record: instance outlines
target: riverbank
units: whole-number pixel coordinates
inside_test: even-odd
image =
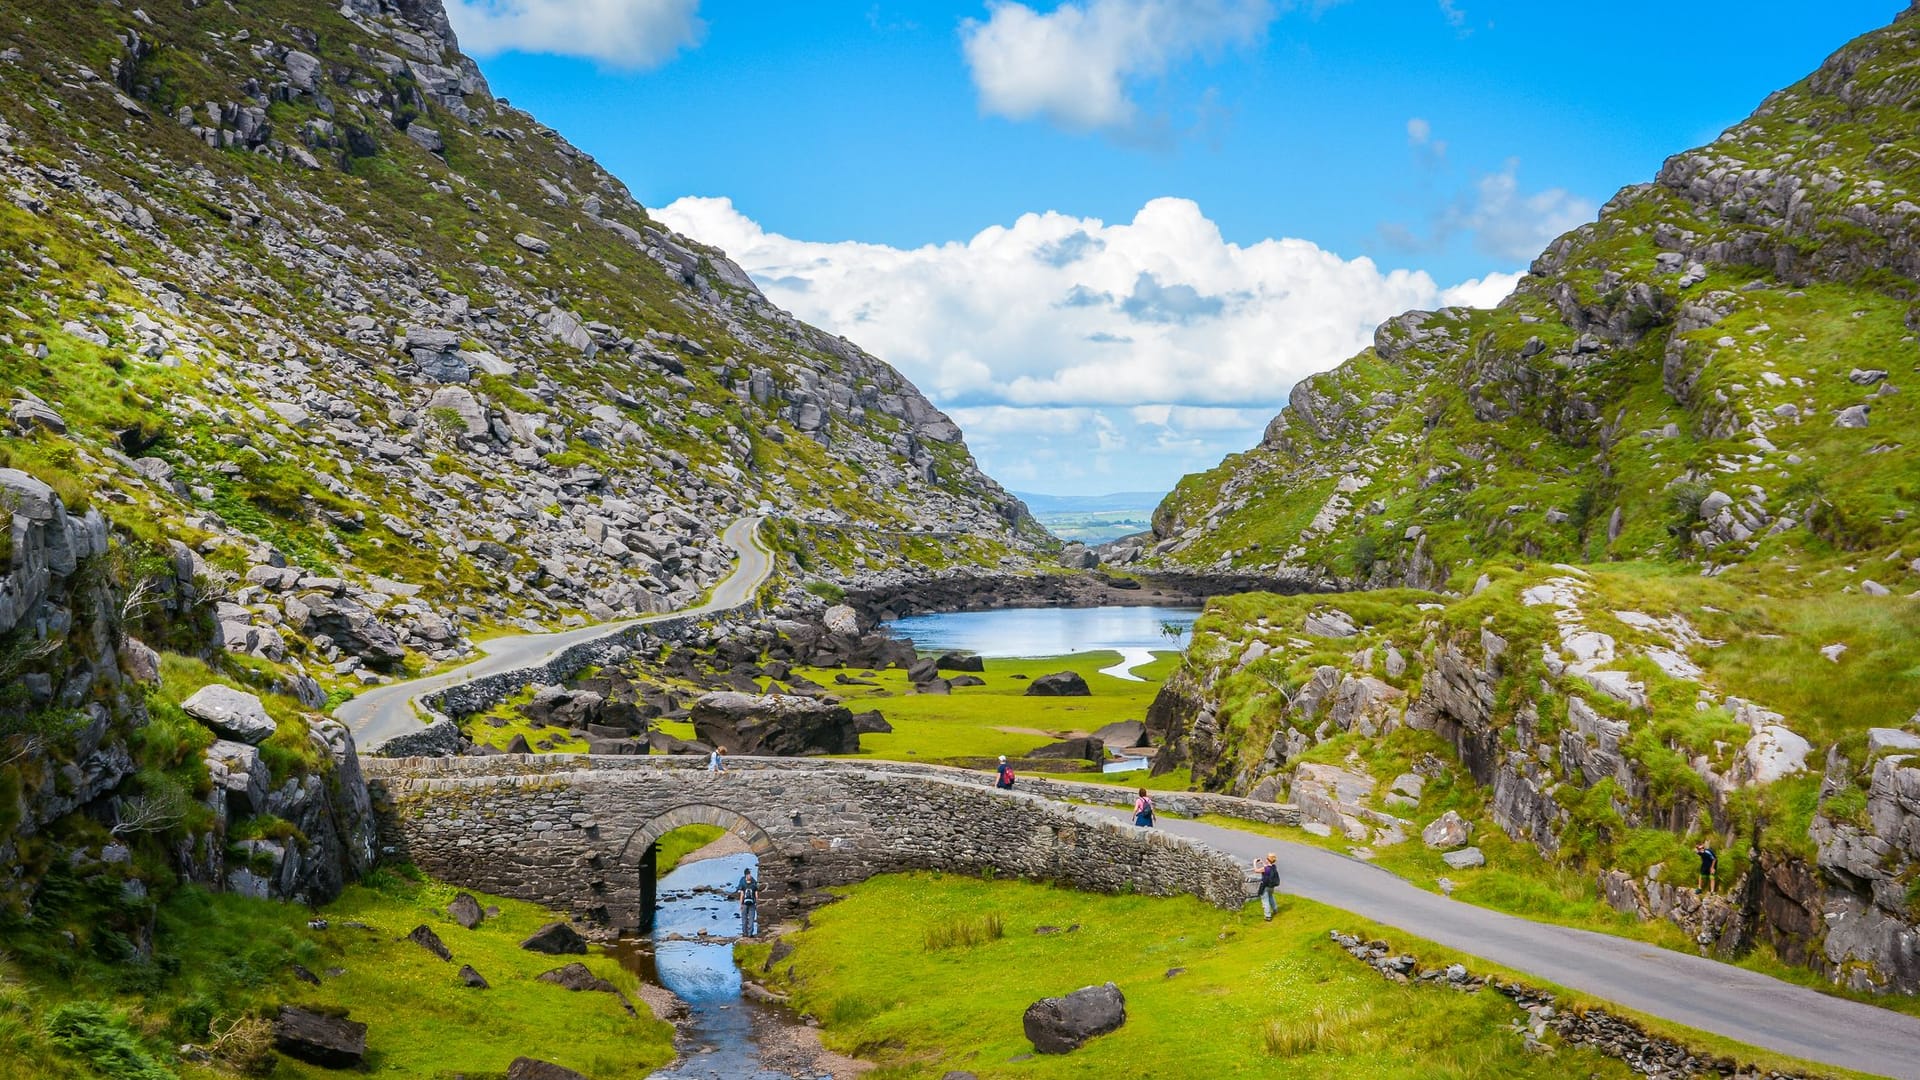
[[[913,615],[1036,607],[1166,606],[1198,607],[1214,596],[1254,592],[1295,593],[1336,591],[1340,583],[1314,577],[1196,573],[1115,573],[1093,570],[1030,574],[987,574],[960,572],[918,577],[890,574],[839,587],[844,601],[870,625]]]

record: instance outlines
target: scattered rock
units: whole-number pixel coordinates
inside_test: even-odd
[[[1822,647],[1819,651],[1822,656],[1832,662],[1838,663],[1841,656],[1849,649],[1845,643],[1835,643]]]
[[[1026,689],[1025,696],[1090,696],[1090,689],[1082,676],[1072,670],[1047,675],[1034,679]]]
[[[937,658],[936,665],[939,671],[968,672],[977,673],[984,672],[984,659],[977,655],[949,652]]]
[[[893,732],[893,727],[879,710],[870,710],[865,712],[853,714],[853,720],[856,732],[860,734],[885,734]]]
[[[1472,826],[1455,811],[1449,810],[1422,829],[1422,840],[1429,848],[1444,849],[1458,848],[1467,843],[1471,836]]]
[[[485,915],[476,899],[468,893],[460,892],[450,903],[447,909],[449,916],[465,929],[471,930],[479,926],[485,920]]]
[[[526,1057],[518,1057],[510,1063],[505,1080],[589,1080],[585,1075],[552,1063]]]
[[[551,955],[582,954],[587,954],[587,941],[566,922],[557,921],[545,925],[520,944],[522,949]]]
[[[1076,1049],[1089,1039],[1119,1029],[1126,1020],[1125,997],[1114,983],[1108,982],[1102,986],[1081,988],[1063,997],[1044,998],[1030,1005],[1023,1015],[1023,1030],[1037,1052],[1049,1054],[1064,1054]]]
[[[544,239],[524,233],[518,233],[513,238],[514,243],[525,250],[538,255],[544,255],[550,252],[551,244]]]
[[[1834,422],[1835,426],[1848,429],[1862,429],[1869,426],[1871,406],[1865,405],[1855,405],[1844,409],[1836,414]]]
[[[1920,736],[1900,729],[1882,728],[1870,728],[1868,734],[1868,755],[1876,755],[1887,751],[1920,752]]]
[[[457,975],[465,987],[476,989],[490,989],[490,985],[485,978],[469,965],[462,965]]]
[[[1330,609],[1325,611],[1311,613],[1305,618],[1304,629],[1308,635],[1331,638],[1344,638],[1353,636],[1358,633],[1358,627],[1347,614],[1336,609]]]
[[[408,934],[407,939],[417,944],[444,961],[452,961],[452,953],[431,928],[422,924]]]
[[[1477,847],[1469,847],[1459,850],[1445,853],[1442,857],[1448,866],[1457,870],[1483,866],[1487,863],[1481,849]]]
[[[365,1056],[367,1024],[292,1006],[282,1006],[274,1027],[275,1048],[282,1053],[301,1061],[328,1068],[343,1069],[360,1067]]]
[[[692,707],[691,717],[698,739],[732,754],[782,756],[855,753],[859,750],[859,735],[851,710],[841,705],[793,695],[757,695],[724,691],[703,695]]]
[[[269,716],[259,697],[216,682],[202,688],[181,704],[183,710],[223,737],[250,745],[258,745],[275,733],[278,724]]]

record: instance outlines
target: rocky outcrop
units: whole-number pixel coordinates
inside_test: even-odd
[[[282,1006],[274,1025],[274,1047],[282,1053],[301,1061],[331,1069],[352,1069],[361,1067],[366,1051],[367,1024],[292,1006]]]
[[[787,756],[855,753],[859,747],[858,733],[851,711],[847,707],[789,695],[756,695],[728,692],[707,693],[695,702],[690,716],[699,740],[733,754]]]

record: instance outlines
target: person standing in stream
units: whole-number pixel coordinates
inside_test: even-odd
[[[754,875],[753,869],[748,867],[735,887],[740,900],[742,936],[753,936],[757,931],[757,901],[758,883]]]

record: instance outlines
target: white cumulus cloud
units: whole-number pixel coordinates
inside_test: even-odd
[[[1347,260],[1302,239],[1269,239],[1245,245],[1228,242],[1192,200],[1153,199],[1125,223],[1053,213],[1030,213],[966,239],[908,249],[870,243],[805,241],[767,231],[724,198],[688,197],[654,213],[667,226],[725,250],[753,276],[772,301],[813,323],[847,336],[899,368],[953,415],[994,475],[1013,485],[1044,490],[1120,467],[1124,488],[1149,475],[1162,484],[1251,444],[1298,378],[1332,367],[1367,346],[1377,323],[1406,310],[1452,304],[1491,305],[1510,292],[1519,275],[1496,274],[1444,289],[1423,271],[1384,270],[1365,258]]]
[[[1276,15],[1271,0],[1089,0],[1063,3],[1046,13],[1022,3],[995,0],[985,21],[966,19],[961,26],[962,48],[984,111],[1017,120],[1042,119],[1073,130],[1120,129],[1133,125],[1138,111],[1131,92],[1137,81],[1161,75],[1177,64],[1222,48],[1255,42]]]
[[[446,0],[447,14],[465,50],[479,56],[516,52],[572,56],[591,59],[614,68],[647,68],[664,62],[683,48],[698,44],[706,26],[698,16],[699,0]]]

